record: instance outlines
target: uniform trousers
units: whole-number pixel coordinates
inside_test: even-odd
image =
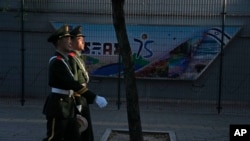
[[[46,138],[42,141],[80,141],[80,134],[78,129],[79,129],[76,118],[59,119],[53,118],[48,118],[47,116],[47,138]]]
[[[83,107],[81,114],[84,118],[85,117],[88,122],[88,126],[86,130],[85,131],[81,133],[81,141],[94,141],[94,138],[92,125],[90,113],[90,109],[88,105],[86,106],[85,104],[85,107]]]

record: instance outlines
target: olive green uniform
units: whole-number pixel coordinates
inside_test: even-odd
[[[94,137],[93,132],[91,119],[90,114],[89,104],[93,104],[96,96],[97,95],[88,90],[86,93],[89,93],[86,95],[82,95],[78,103],[82,105],[83,109],[82,107],[81,115],[87,119],[88,123],[88,127],[81,135],[82,141],[94,141]],[[73,52],[69,53],[69,61],[72,68],[72,72],[74,73],[75,80],[76,80],[83,85],[86,85],[86,87],[89,80],[88,75],[86,70],[85,65],[83,58],[83,57],[80,53],[76,51],[71,51]]]

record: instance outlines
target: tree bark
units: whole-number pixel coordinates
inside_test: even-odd
[[[122,59],[122,62],[124,70],[124,77],[126,89],[127,110],[128,122],[129,127],[130,141],[143,141],[143,140],[140,115],[138,97],[136,82],[135,74],[134,71],[134,67],[131,48],[129,42],[126,29],[125,21],[124,8],[123,10],[124,2],[126,0],[112,0],[113,16],[113,22],[119,47],[119,51],[121,55]]]

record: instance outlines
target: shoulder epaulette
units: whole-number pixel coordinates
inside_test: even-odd
[[[56,59],[58,60],[62,60],[64,59],[60,56],[56,56]]]
[[[49,64],[52,60],[56,59],[54,60],[57,60],[63,61],[63,58],[60,56],[53,56],[49,59]]]
[[[68,65],[65,61],[61,56],[54,56],[50,58],[49,63],[54,59],[62,61],[63,63],[67,68],[72,77],[74,77],[74,76],[70,69]]]

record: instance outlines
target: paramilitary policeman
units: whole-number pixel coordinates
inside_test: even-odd
[[[84,57],[81,53],[84,49],[85,47],[84,36],[82,33],[82,26],[78,26],[70,32],[72,44],[72,49],[73,49],[69,54],[69,61],[71,65],[75,79],[76,80],[83,85],[87,87],[87,83],[89,82],[89,76],[85,66]],[[101,108],[105,107],[107,104],[107,102],[105,98],[101,96],[99,96],[95,94],[89,90],[87,90],[88,95],[79,95],[75,92],[76,103],[77,101],[77,107],[82,116],[86,118],[88,122],[88,126],[86,130],[85,131],[81,133],[81,141],[94,141],[91,119],[90,114],[89,104],[93,104],[94,102]]]
[[[47,137],[42,141],[79,141],[80,137],[79,130],[78,131],[79,126],[76,119],[76,113],[77,109],[74,101],[73,92],[76,92],[81,95],[89,95],[85,92],[88,90],[87,87],[82,85],[78,82],[74,80],[74,77],[68,62],[68,53],[70,52],[71,44],[71,36],[69,33],[69,29],[68,25],[64,25],[57,30],[48,38],[48,42],[52,43],[55,47],[56,51],[54,56],[50,58],[49,65],[49,81],[48,83],[51,88],[51,92],[48,96],[44,105],[43,113],[46,115],[47,123]]]

